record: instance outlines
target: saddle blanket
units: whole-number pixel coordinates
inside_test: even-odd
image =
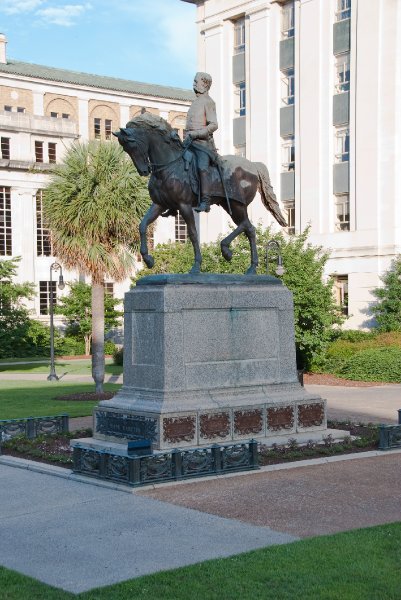
[[[220,171],[222,174],[227,195],[229,199],[233,199],[241,203],[246,204],[246,200],[243,189],[240,183],[244,175],[244,158],[232,155],[228,155],[223,157],[218,156],[219,169],[216,163],[210,166],[209,171],[211,183],[211,194],[214,196],[225,198],[225,192],[222,184]],[[199,180],[196,155],[188,149],[184,156],[192,190],[196,196],[199,194]]]

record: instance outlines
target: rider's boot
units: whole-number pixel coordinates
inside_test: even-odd
[[[195,209],[196,212],[209,212],[210,210],[211,197],[210,182],[209,175],[207,171],[200,171],[199,175],[200,175],[201,200],[201,201]]]
[[[203,196],[200,203],[199,204],[194,210],[197,212],[210,212],[210,197],[205,195],[203,195]]]

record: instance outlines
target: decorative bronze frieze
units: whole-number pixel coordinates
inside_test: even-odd
[[[238,410],[234,411],[234,433],[237,435],[246,435],[257,434],[262,433],[263,429],[263,414],[261,409],[253,409],[251,410]]]
[[[324,404],[320,403],[314,403],[312,404],[298,405],[298,427],[308,427],[319,426],[324,423]]]
[[[195,439],[196,427],[196,421],[195,416],[185,416],[187,417],[167,418],[163,418],[163,438],[164,442],[173,443],[186,442],[190,442]]]
[[[293,429],[294,425],[294,407],[290,406],[283,406],[274,408],[272,407],[267,409],[267,427],[269,431],[275,431]]]
[[[230,433],[230,414],[227,412],[222,412],[218,413],[206,413],[200,415],[200,437],[208,439],[221,438],[226,438]]]

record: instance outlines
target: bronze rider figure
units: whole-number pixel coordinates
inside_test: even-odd
[[[214,156],[218,157],[212,133],[218,129],[215,101],[209,95],[209,90],[212,83],[212,78],[208,73],[198,72],[195,76],[193,84],[193,88],[197,98],[192,103],[187,114],[184,145],[189,146],[190,144],[197,158],[200,186],[200,203],[194,210],[198,212],[210,212],[211,191],[210,176],[208,172]]]

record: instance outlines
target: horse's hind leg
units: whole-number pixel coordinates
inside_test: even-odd
[[[139,226],[140,238],[141,242],[140,247],[140,253],[145,263],[148,268],[152,268],[154,265],[154,260],[152,256],[148,253],[147,236],[146,238],[147,230],[148,226],[153,222],[159,217],[163,210],[161,207],[153,203],[150,207],[146,213]]]
[[[224,259],[228,261],[232,260],[232,252],[229,247],[233,240],[240,234],[245,231],[245,220],[247,216],[246,211],[246,207],[240,205],[236,202],[232,202],[231,207],[232,212],[231,216],[234,222],[237,226],[229,235],[220,242],[221,252]],[[222,203],[222,207],[228,212],[228,208]]]
[[[247,216],[245,230],[245,234],[247,237],[250,245],[251,253],[251,264],[245,274],[256,274],[256,270],[259,263],[258,259],[258,255],[256,241],[256,232],[255,228],[250,221]]]
[[[232,211],[232,218],[237,227],[234,231],[221,241],[221,250],[224,258],[229,261],[232,257],[232,252],[229,247],[232,241],[239,235],[244,232],[249,241],[251,253],[251,264],[246,273],[249,274],[256,274],[256,269],[258,265],[258,254],[257,250],[255,229],[249,219],[247,212],[247,207],[237,202],[233,201],[231,205]],[[223,204],[223,208],[229,211]]]
[[[185,204],[179,204],[179,211],[186,223],[189,237],[194,249],[194,263],[189,273],[196,274],[200,273],[202,258],[195,222],[193,211],[191,205]]]

